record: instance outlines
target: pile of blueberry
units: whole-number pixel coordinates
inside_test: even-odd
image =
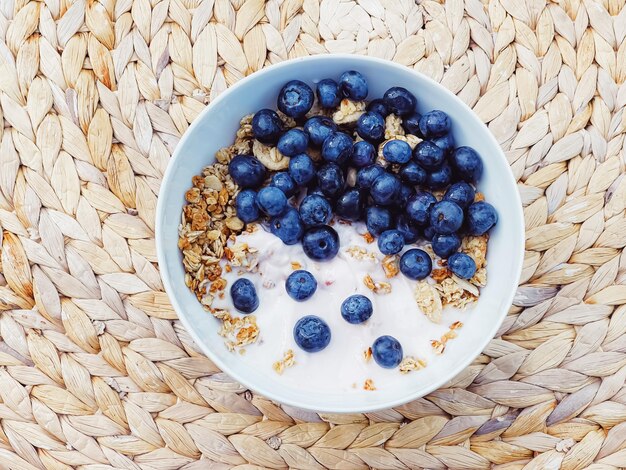
[[[275,172],[268,178],[267,169],[252,155],[237,155],[228,166],[233,179],[242,189],[236,199],[237,216],[246,224],[266,217],[271,232],[289,245],[301,242],[305,254],[313,260],[322,261],[332,259],[339,251],[339,237],[329,223],[333,215],[351,221],[364,220],[369,232],[377,238],[380,251],[387,255],[397,254],[408,244],[413,244],[421,238],[430,240],[435,255],[448,260],[448,267],[458,277],[469,279],[475,274],[476,266],[472,258],[458,251],[461,245],[461,233],[483,235],[497,222],[497,214],[492,205],[483,201],[475,202],[475,187],[483,171],[482,160],[475,150],[467,146],[455,148],[449,115],[436,109],[423,115],[416,112],[416,97],[403,87],[391,87],[382,98],[372,100],[358,120],[355,129],[341,128],[326,116],[305,117],[313,105],[316,96],[321,108],[337,108],[343,98],[360,102],[368,96],[368,85],[363,75],[356,71],[346,71],[337,82],[329,78],[319,81],[315,94],[310,86],[299,80],[291,80],[280,91],[277,104],[279,110],[302,126],[286,130],[277,112],[264,108],[253,115],[252,126],[254,137],[263,144],[276,146],[283,155],[290,157],[289,171]],[[407,251],[401,257],[400,270],[408,278],[418,280],[426,278],[432,270],[432,260],[425,251],[415,248]],[[382,148],[383,164],[377,163],[378,147],[384,141],[385,119],[390,113],[400,117],[405,131],[424,139],[413,150],[407,142],[397,139],[387,141]],[[310,148],[321,150],[322,161],[317,165],[306,151]],[[431,190],[447,190],[439,202]],[[349,171],[356,172],[353,186],[347,183]],[[363,139],[355,143],[356,135]]]

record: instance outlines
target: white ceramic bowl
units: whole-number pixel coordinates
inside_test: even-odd
[[[316,411],[337,412],[363,412],[397,406],[427,394],[441,386],[460,372],[483,350],[499,328],[510,306],[518,283],[523,259],[524,231],[522,208],[515,181],[503,152],[487,128],[463,102],[439,84],[409,68],[383,60],[358,55],[319,55],[285,62],[264,69],[238,82],[213,101],[196,119],[181,139],[171,160],[161,185],[157,208],[156,241],[159,266],[167,293],[180,319],[204,353],[229,375],[254,391],[279,402]],[[262,108],[276,108],[276,96],[283,84],[292,79],[299,79],[311,84],[328,76],[337,79],[344,70],[356,69],[367,77],[369,85],[369,99],[382,96],[385,90],[392,86],[403,86],[417,96],[419,112],[440,108],[451,116],[456,144],[473,146],[483,158],[485,169],[479,188],[499,212],[499,222],[491,234],[488,253],[488,285],[483,289],[477,306],[465,323],[458,338],[448,346],[437,365],[406,376],[405,386],[370,392],[357,390],[348,397],[345,393],[307,393],[306,387],[292,388],[282,385],[278,377],[250,367],[242,356],[228,352],[217,334],[218,322],[205,312],[184,283],[184,272],[177,244],[177,231],[184,202],[184,193],[190,186],[191,178],[214,160],[214,154],[219,148],[232,144],[241,117]]]

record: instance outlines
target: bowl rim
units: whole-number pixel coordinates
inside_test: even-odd
[[[521,199],[511,167],[500,145],[492,133],[471,108],[455,94],[438,82],[414,69],[392,61],[369,56],[354,54],[321,54],[292,59],[267,66],[247,76],[226,89],[206,106],[189,126],[177,144],[162,178],[156,208],[155,231],[155,243],[158,264],[166,294],[182,324],[204,354],[222,371],[249,389],[279,403],[315,412],[344,413],[359,413],[370,412],[397,407],[429,394],[438,389],[465,369],[486,347],[496,334],[505,319],[512,304],[520,280],[523,267],[525,239],[525,224]],[[500,312],[500,318],[490,327],[477,347],[454,367],[446,377],[432,382],[421,391],[396,399],[364,406],[354,407],[347,403],[346,406],[321,409],[278,396],[273,390],[250,382],[236,371],[230,370],[210,348],[206,347],[187,316],[183,307],[178,300],[175,287],[171,282],[171,274],[165,260],[165,248],[161,233],[164,224],[165,204],[160,194],[169,184],[183,145],[206,115],[222,101],[227,99],[250,81],[260,79],[268,72],[288,67],[295,63],[306,62],[311,63],[328,60],[359,60],[397,69],[414,74],[431,85],[438,88],[459,106],[470,112],[485,128],[486,137],[494,147],[498,149],[498,157],[506,161],[506,175],[502,175],[515,190],[513,204],[518,208],[517,217],[521,229],[518,242],[520,248],[514,263],[517,267],[515,288],[508,292],[503,304],[509,306]]]

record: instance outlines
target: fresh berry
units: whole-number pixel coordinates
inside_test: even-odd
[[[233,303],[236,309],[244,313],[250,313],[256,310],[259,305],[259,299],[254,284],[249,280],[245,278],[239,278],[231,286],[230,292]]]
[[[283,171],[284,172],[278,172],[273,175],[271,179],[271,185],[278,188],[283,191],[288,198],[292,196],[296,193],[297,187],[295,182],[291,176],[287,172]]]
[[[362,214],[365,201],[360,190],[356,188],[352,188],[343,193],[337,200],[335,206],[335,213],[344,219],[354,221],[359,220]]]
[[[385,230],[379,237],[377,243],[380,250],[382,254],[389,255],[393,255],[399,253],[403,248],[405,243],[404,238],[402,234],[399,230],[392,230]]]
[[[438,110],[433,110],[423,115],[419,122],[419,127],[421,132],[426,138],[442,136],[449,132],[451,125],[451,121],[449,117],[445,112]]]
[[[359,136],[364,139],[373,142],[377,142],[383,140],[385,129],[385,120],[383,116],[374,112],[366,112],[360,116],[357,122],[356,130]]]
[[[258,206],[257,205],[257,194],[254,190],[246,189],[239,192],[236,197],[236,207],[237,217],[245,223],[249,223],[258,219],[260,215]]]
[[[451,154],[450,161],[453,170],[458,177],[466,182],[475,183],[480,180],[483,170],[483,164],[481,159],[477,152],[471,147],[464,146],[458,148]]]
[[[303,350],[311,353],[320,351],[327,347],[331,339],[331,331],[327,323],[319,317],[312,315],[308,315],[299,319],[296,323],[293,331],[294,339],[297,345]]]
[[[283,125],[281,119],[275,111],[268,109],[263,109],[255,113],[252,120],[252,132],[255,139],[264,144],[275,144],[282,133]]]
[[[415,159],[424,169],[429,171],[434,170],[440,167],[444,161],[445,156],[443,151],[436,145],[429,141],[426,140],[421,142],[415,147],[414,154]]]
[[[356,185],[360,188],[365,189],[369,189],[377,178],[385,172],[385,170],[382,166],[375,164],[359,169],[357,173],[357,178]]]
[[[452,179],[452,170],[448,163],[444,162],[441,167],[427,174],[425,185],[431,189],[442,189],[449,185]]]
[[[303,117],[312,107],[314,100],[314,94],[311,88],[305,83],[299,80],[292,80],[285,84],[279,93],[277,105],[279,110],[289,117],[296,118]]]
[[[420,280],[425,278],[432,272],[432,261],[429,255],[425,251],[415,248],[417,249],[411,249],[407,251],[401,256],[399,264],[400,271],[407,277],[414,280]]]
[[[316,261],[325,261],[334,258],[338,252],[339,248],[339,237],[336,231],[331,227],[327,225],[322,225],[309,228],[304,234],[302,241],[302,247],[305,254],[310,258]]]
[[[442,200],[446,200],[454,202],[460,206],[461,208],[465,209],[474,201],[475,195],[475,191],[473,187],[469,184],[464,182],[459,182],[451,185],[447,190]]]
[[[416,185],[422,185],[426,181],[427,173],[425,169],[420,165],[414,161],[410,161],[402,166],[399,171],[399,175],[402,181],[409,184]]]
[[[289,165],[289,174],[296,184],[296,185],[301,186],[305,185],[312,181],[316,174],[313,160],[306,154],[303,153],[290,158]]]
[[[257,204],[262,212],[271,217],[277,216],[283,213],[287,207],[287,198],[283,191],[273,186],[267,186],[261,189],[260,189],[257,195]]]
[[[436,234],[435,230],[430,226],[428,226],[424,228],[423,235],[425,240],[431,241],[435,238],[434,237]]]
[[[370,195],[376,204],[383,205],[388,205],[394,202],[400,193],[401,187],[401,182],[396,176],[390,173],[385,172],[375,179],[371,187]]]
[[[407,142],[397,139],[392,140],[384,144],[383,149],[383,156],[386,161],[390,163],[394,163],[401,164],[407,163],[411,158],[412,154],[412,150],[410,146]]]
[[[377,156],[375,147],[369,142],[365,141],[359,141],[354,144],[350,162],[353,167],[362,168],[371,165],[375,162]]]
[[[313,116],[304,123],[303,130],[309,137],[309,142],[311,146],[317,148],[321,147],[325,139],[337,130],[337,125],[330,118],[323,116]]]
[[[327,78],[322,80],[317,84],[316,93],[320,106],[324,108],[334,108],[338,106],[341,100],[341,95],[338,83],[331,79]]]
[[[309,271],[303,270],[296,270],[290,274],[286,280],[285,287],[288,294],[291,298],[297,301],[304,301],[310,298],[315,292],[317,288],[317,282],[314,276]]]
[[[282,240],[284,244],[289,245],[296,244],[302,237],[304,229],[297,210],[293,208],[288,208],[283,214],[270,220],[270,232]]]
[[[339,82],[340,89],[344,97],[356,101],[363,100],[367,97],[368,91],[368,85],[364,76],[356,71],[353,70],[344,72],[340,77]]]
[[[384,335],[375,340],[372,346],[372,354],[375,361],[378,365],[384,368],[394,368],[398,366],[402,360],[403,356],[403,350],[401,345],[398,340],[393,337],[388,335]]]
[[[322,196],[315,194],[310,194],[305,197],[300,204],[299,209],[300,216],[303,223],[308,226],[313,225],[320,225],[327,224],[330,220],[332,216],[332,208],[327,199]]]
[[[463,223],[463,211],[461,207],[452,201],[442,200],[444,201],[437,202],[432,208],[430,214],[430,224],[437,234],[450,234],[455,232],[460,229]]]
[[[395,201],[399,206],[400,209],[404,209],[406,206],[409,200],[416,192],[413,186],[410,186],[405,184],[401,184],[401,188]]]
[[[392,113],[398,116],[406,116],[412,114],[415,109],[417,100],[416,100],[415,96],[406,89],[402,87],[392,87],[385,92],[383,98],[386,105]]]
[[[403,236],[405,244],[410,244],[415,243],[418,239],[420,235],[419,229],[412,224],[406,214],[400,214],[397,219],[396,228]]]
[[[366,209],[366,226],[371,235],[378,237],[383,232],[392,227],[393,219],[390,209],[378,206],[371,206]]]
[[[421,118],[420,114],[416,112],[404,117],[402,121],[402,126],[407,134],[411,134],[423,138],[423,136],[419,128],[419,122]]]
[[[293,128],[289,130],[280,137],[277,144],[278,151],[284,155],[290,157],[303,152],[307,149],[309,139],[307,134],[302,130]]]
[[[456,253],[449,257],[448,262],[448,267],[452,273],[460,278],[465,279],[471,279],[474,275],[476,271],[476,266],[475,262],[472,257],[464,253]]]
[[[408,217],[411,222],[417,225],[424,226],[428,224],[430,220],[430,214],[432,207],[438,200],[429,192],[418,192],[417,194],[410,198],[405,209]]]
[[[341,314],[344,320],[352,324],[359,324],[364,322],[370,318],[373,312],[373,306],[371,300],[363,295],[357,294],[350,296],[343,301],[341,307]]]
[[[482,235],[491,229],[498,222],[498,215],[494,207],[490,204],[484,201],[480,201],[470,205],[467,210],[467,226],[470,234],[478,236],[478,235]]]
[[[266,167],[257,159],[250,155],[236,155],[230,162],[228,168],[230,174],[235,183],[242,188],[257,188],[262,184],[266,176]]]
[[[439,137],[432,138],[431,141],[445,152],[446,154],[453,150],[455,145],[454,139],[451,132],[443,136]]]
[[[325,196],[333,198],[339,195],[342,191],[344,187],[345,181],[343,170],[336,163],[328,163],[319,168],[317,175],[317,179],[319,187]]]
[[[323,141],[321,155],[324,160],[341,165],[347,161],[351,156],[353,145],[353,140],[348,134],[341,132],[334,132]]]
[[[390,111],[385,104],[383,99],[378,98],[373,100],[367,105],[366,110],[377,113],[384,117],[388,116],[390,113]]]
[[[461,245],[461,239],[457,234],[453,233],[451,234],[437,234],[433,236],[431,243],[433,251],[436,255],[443,259],[447,258],[457,251]]]

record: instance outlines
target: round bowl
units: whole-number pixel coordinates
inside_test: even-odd
[[[210,103],[187,130],[176,148],[163,179],[158,200],[156,222],[156,243],[159,266],[165,287],[175,311],[193,338],[207,356],[226,373],[252,390],[278,402],[315,411],[336,412],[364,412],[398,406],[432,392],[457,375],[479,355],[496,333],[511,305],[521,272],[524,243],[524,226],[522,208],[515,181],[506,159],[494,137],[468,106],[441,85],[411,69],[388,61],[357,55],[319,55],[284,62],[262,69],[235,84]],[[382,96],[385,90],[393,86],[402,86],[414,93],[418,100],[418,112],[440,109],[451,115],[456,145],[468,145],[476,149],[484,160],[484,172],[479,188],[499,212],[499,222],[491,233],[488,252],[488,285],[482,289],[480,298],[458,337],[448,346],[435,367],[427,367],[418,373],[409,374],[403,386],[372,392],[357,390],[349,396],[344,392],[328,393],[307,393],[306,387],[290,388],[281,384],[277,377],[246,365],[244,357],[227,351],[217,333],[220,324],[206,312],[185,285],[182,257],[177,245],[177,232],[186,191],[190,186],[192,177],[213,161],[215,152],[220,148],[232,144],[241,117],[263,108],[276,108],[276,96],[283,84],[294,78],[312,84],[326,77],[338,78],[344,70],[359,70],[369,81],[369,99]]]

